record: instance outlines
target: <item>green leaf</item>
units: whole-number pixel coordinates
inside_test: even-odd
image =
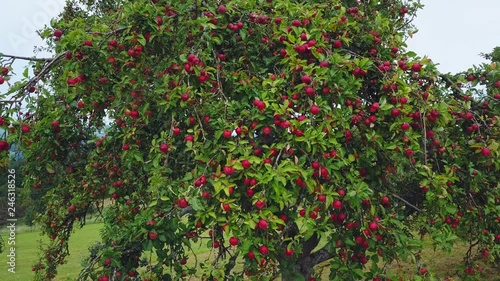
[[[200,200],[197,198],[193,198],[189,200],[191,207],[192,205],[193,210],[197,211],[202,210],[202,206]]]
[[[55,171],[50,163],[46,163],[46,167],[45,165],[46,171],[50,174],[54,174],[55,172]]]

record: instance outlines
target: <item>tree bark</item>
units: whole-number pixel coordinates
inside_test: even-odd
[[[297,259],[295,265],[282,271],[282,281],[291,281],[308,280],[309,277],[311,277],[311,272],[315,265],[332,258],[333,254],[328,251],[325,247],[313,253],[310,252],[316,247],[319,242],[318,236],[315,233],[311,238],[305,241],[302,245],[302,253]]]

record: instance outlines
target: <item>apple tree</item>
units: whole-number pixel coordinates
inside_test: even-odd
[[[69,0],[63,12],[39,32],[55,55],[50,58],[24,58],[3,53],[1,83],[10,83],[13,60],[27,59],[35,72],[10,86],[2,98],[0,124],[8,133],[8,141],[0,141],[1,156],[6,158],[9,144],[16,142],[27,159],[24,187],[39,190],[47,207],[36,219],[50,240],[34,269],[38,280],[51,280],[67,255],[73,227],[84,224],[87,212],[94,207],[102,211],[104,222],[101,241],[94,249],[79,277],[95,280],[176,280],[194,275],[204,280],[273,280],[314,280],[322,275],[317,264],[327,265],[330,280],[390,280],[387,265],[396,260],[416,259],[419,273],[428,276],[420,258],[426,236],[438,247],[449,250],[456,241],[466,241],[470,247],[460,270],[467,279],[482,278],[475,264],[479,257],[496,263],[500,253],[499,126],[500,78],[498,49],[485,56],[490,62],[457,74],[441,74],[431,60],[406,49],[405,40],[416,31],[411,22],[421,5],[418,1],[285,0],[263,1],[183,1],[149,0],[93,1]],[[195,251],[201,245],[208,248],[208,255]]]

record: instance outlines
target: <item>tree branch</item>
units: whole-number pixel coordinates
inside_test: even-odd
[[[417,211],[420,212],[421,212],[423,211],[414,205],[410,203],[406,200],[395,194],[392,194],[392,196],[400,200]]]
[[[316,252],[312,253],[312,263],[315,265],[330,259],[333,258],[333,253],[332,253],[325,248],[327,247],[325,247]]]
[[[20,60],[37,61],[48,62],[53,60],[55,58],[43,58],[29,57],[13,55],[4,54],[0,53],[0,57],[9,58],[14,60],[18,59]]]

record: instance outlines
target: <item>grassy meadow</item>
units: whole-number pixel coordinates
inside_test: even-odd
[[[41,236],[38,230],[23,227],[16,233],[16,273],[14,274],[7,271],[8,266],[7,262],[7,244],[5,251],[1,254],[0,263],[0,280],[18,281],[23,281],[32,280],[34,275],[32,271],[32,266],[37,260],[39,249],[40,241],[49,241],[46,238]],[[85,226],[81,229],[77,228],[71,238],[69,247],[70,251],[70,256],[68,256],[66,264],[60,266],[58,276],[56,280],[60,281],[67,280],[74,280],[82,267],[81,264],[82,259],[88,254],[88,247],[99,239],[99,231],[102,227],[103,223],[93,223]],[[1,231],[2,238],[6,241],[7,232]]]

